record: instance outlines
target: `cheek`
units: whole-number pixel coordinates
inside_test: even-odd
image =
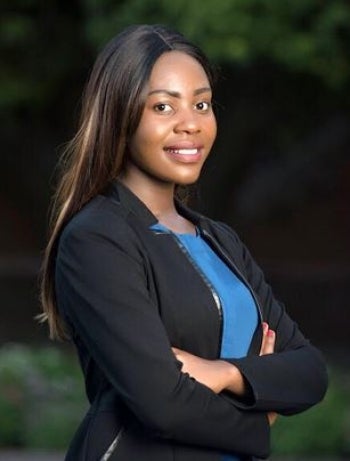
[[[159,124],[150,122],[141,125],[138,129],[133,138],[131,144],[131,146],[139,151],[147,148],[147,146],[154,146],[161,143],[164,138],[165,134],[165,129]]]
[[[139,128],[133,136],[129,144],[129,153],[131,157],[132,158],[136,158],[142,156],[142,152],[146,149],[149,142],[149,137],[146,132],[142,129]]]
[[[212,142],[212,144],[215,140],[217,133],[217,126],[216,119],[213,115],[212,119],[208,120],[207,127],[207,129],[208,137],[211,138]]]

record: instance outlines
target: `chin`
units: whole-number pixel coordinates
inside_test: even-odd
[[[180,186],[188,186],[193,184],[197,182],[200,176],[200,172],[199,172],[195,174],[183,175],[178,177],[176,181],[176,184]]]
[[[180,180],[176,182],[176,185],[179,186],[188,186],[192,185],[196,183],[199,177],[198,175],[197,177],[193,179]]]

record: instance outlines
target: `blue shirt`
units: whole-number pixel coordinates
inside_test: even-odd
[[[223,317],[223,329],[220,358],[238,358],[246,356],[255,330],[257,326],[258,318],[256,306],[253,298],[249,290],[243,282],[238,278],[212,249],[200,235],[184,234],[178,234],[174,233],[161,224],[158,223],[151,228],[158,231],[172,233],[185,248],[195,264],[208,280],[214,289],[220,300]],[[230,455],[223,455],[220,461],[239,461],[238,457]]]

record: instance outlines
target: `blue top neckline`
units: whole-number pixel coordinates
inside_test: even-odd
[[[195,234],[190,233],[186,233],[176,232],[172,230],[160,222],[158,221],[157,223],[151,226],[151,229],[154,230],[175,235],[180,237],[189,238],[196,238],[200,237],[200,234],[199,230],[197,226],[195,226]]]

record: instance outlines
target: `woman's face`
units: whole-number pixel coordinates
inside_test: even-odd
[[[210,151],[216,136],[216,122],[211,103],[212,94],[208,78],[204,70],[197,60],[182,52],[176,51],[170,51],[161,55],[154,65],[146,90],[145,105],[139,125],[129,144],[129,154],[124,177],[128,182],[133,181],[135,185],[168,184],[172,186],[176,184],[187,185],[195,182]]]

